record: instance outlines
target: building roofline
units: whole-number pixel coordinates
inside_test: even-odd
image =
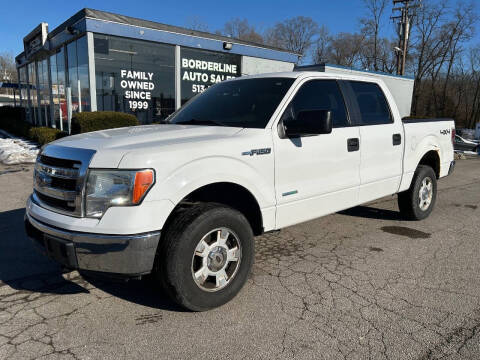
[[[294,55],[298,57],[302,55],[297,53],[273,46],[253,42],[211,33],[207,32],[189,29],[185,28],[137,18],[88,8],[83,8],[54,29],[47,35],[49,39],[62,32],[66,28],[75,24],[84,18],[87,18],[111,22],[163,31],[185,35],[226,42],[267,49],[277,51]]]
[[[33,38],[38,35],[39,31],[41,30],[43,26],[46,26],[48,30],[48,24],[44,22],[41,22],[40,24],[35,27],[32,31],[23,38],[23,42],[27,42]]]
[[[69,26],[71,26],[75,24],[80,20],[86,17],[85,12],[86,8],[84,8],[79,11],[59,25],[49,32],[47,38],[50,39],[62,32]]]

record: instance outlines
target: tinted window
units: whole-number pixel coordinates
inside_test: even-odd
[[[252,128],[264,128],[294,80],[293,78],[255,78],[232,81],[222,82],[212,86],[202,93],[196,96],[176,113],[169,118],[167,122],[177,124],[210,125]]]
[[[96,77],[97,110],[102,111],[117,111],[133,113],[142,124],[161,121],[175,111],[175,45],[163,44],[140,40],[130,39],[107,35],[94,34],[95,69]]]
[[[241,76],[241,55],[186,48],[181,47],[181,101],[182,105],[197,94],[202,92],[211,85],[232,78]]]
[[[331,110],[333,127],[343,127],[349,125],[345,108],[344,100],[336,81],[334,80],[314,80],[306,83],[300,88],[284,114],[283,118],[288,117],[296,118],[299,112],[305,110]]]
[[[387,124],[392,122],[389,106],[382,90],[377,84],[373,83],[351,81],[350,83],[360,111],[360,124],[365,125],[370,125]]]

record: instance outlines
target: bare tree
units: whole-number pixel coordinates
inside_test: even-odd
[[[469,56],[470,68],[470,72],[471,76],[470,83],[473,84],[469,93],[472,97],[471,106],[466,108],[466,123],[467,127],[473,128],[475,126],[475,122],[480,120],[480,44],[475,47],[470,49]]]
[[[187,19],[185,25],[186,28],[191,30],[207,32],[209,31],[209,27],[208,25],[201,17],[197,16],[192,16],[188,18]]]
[[[335,64],[351,67],[358,67],[360,63],[362,49],[364,45],[364,36],[360,34],[340,33],[331,39],[328,53],[328,57],[329,61]]]
[[[478,20],[478,16],[474,11],[474,7],[473,3],[467,4],[459,2],[455,10],[453,20],[449,22],[445,25],[446,40],[445,47],[446,53],[445,60],[446,72],[441,93],[439,97],[440,101],[438,105],[439,115],[444,116],[446,115],[444,106],[447,95],[447,89],[449,81],[455,62],[461,55],[463,51],[462,45],[472,39],[474,32],[474,27]],[[440,64],[441,67],[444,64]]]
[[[305,55],[313,43],[318,31],[318,25],[311,17],[297,16],[275,24],[273,28],[269,29],[266,34],[266,42],[271,45],[281,48],[303,55]]]
[[[352,67],[358,67],[364,69],[373,69],[373,38],[369,38],[363,33],[357,34],[343,33],[333,36],[325,26],[320,27],[313,51],[313,59],[315,63],[332,63]],[[376,54],[375,58],[377,63],[377,70],[388,73],[394,73],[396,69],[396,59],[392,50],[395,42],[378,36]]]
[[[249,24],[247,19],[234,18],[227,22],[224,26],[223,30],[216,32],[227,36],[245,41],[249,41],[261,44],[263,44],[264,40],[262,36],[256,30],[254,26]]]
[[[375,42],[372,38],[364,38],[359,58],[360,65],[362,69],[379,71],[387,73],[396,73],[397,62],[396,57],[392,49],[393,49],[397,41],[379,37]],[[376,55],[372,54],[376,53]]]
[[[412,113],[415,115],[420,113],[419,107],[420,95],[424,89],[423,82],[428,74],[433,72],[436,65],[444,52],[443,40],[441,34],[442,26],[448,10],[447,4],[447,0],[443,0],[435,4],[426,1],[418,11],[414,22],[415,26],[415,30],[412,34],[412,49],[410,53],[414,59],[412,63],[412,70],[415,76],[415,85],[412,102]]]
[[[362,27],[361,31],[371,44],[371,54],[368,58],[368,69],[372,66],[375,71],[379,71],[380,44],[381,40],[379,35],[385,10],[387,5],[387,0],[363,0],[368,13],[362,18],[360,20]]]
[[[17,82],[17,72],[14,58],[11,53],[3,52],[5,53],[0,53],[0,82]],[[8,93],[8,89],[1,89],[2,92]]]
[[[313,50],[313,59],[316,64],[328,62],[330,61],[329,53],[331,50],[331,40],[332,38],[328,29],[326,26],[322,25],[319,29],[317,38],[315,43],[315,47]]]

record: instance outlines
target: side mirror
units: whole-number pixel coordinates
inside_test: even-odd
[[[328,110],[306,110],[299,112],[295,119],[290,119],[284,122],[284,129],[286,137],[292,137],[309,136],[323,134],[328,134],[332,132],[332,111]]]

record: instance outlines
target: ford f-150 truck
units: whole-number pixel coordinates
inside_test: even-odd
[[[106,130],[66,137],[43,147],[35,164],[33,193],[27,201],[25,224],[27,233],[42,251],[69,269],[77,269],[82,273],[136,278],[152,273],[155,280],[175,302],[188,309],[201,311],[222,305],[234,297],[246,281],[254,260],[254,236],[306,221],[397,193],[399,208],[405,219],[420,220],[426,218],[434,207],[437,190],[437,180],[449,174],[454,166],[453,138],[455,133],[453,119],[402,119],[390,91],[380,79],[350,75],[334,75],[317,72],[290,72],[244,77],[216,84],[191,100],[161,124]]]

